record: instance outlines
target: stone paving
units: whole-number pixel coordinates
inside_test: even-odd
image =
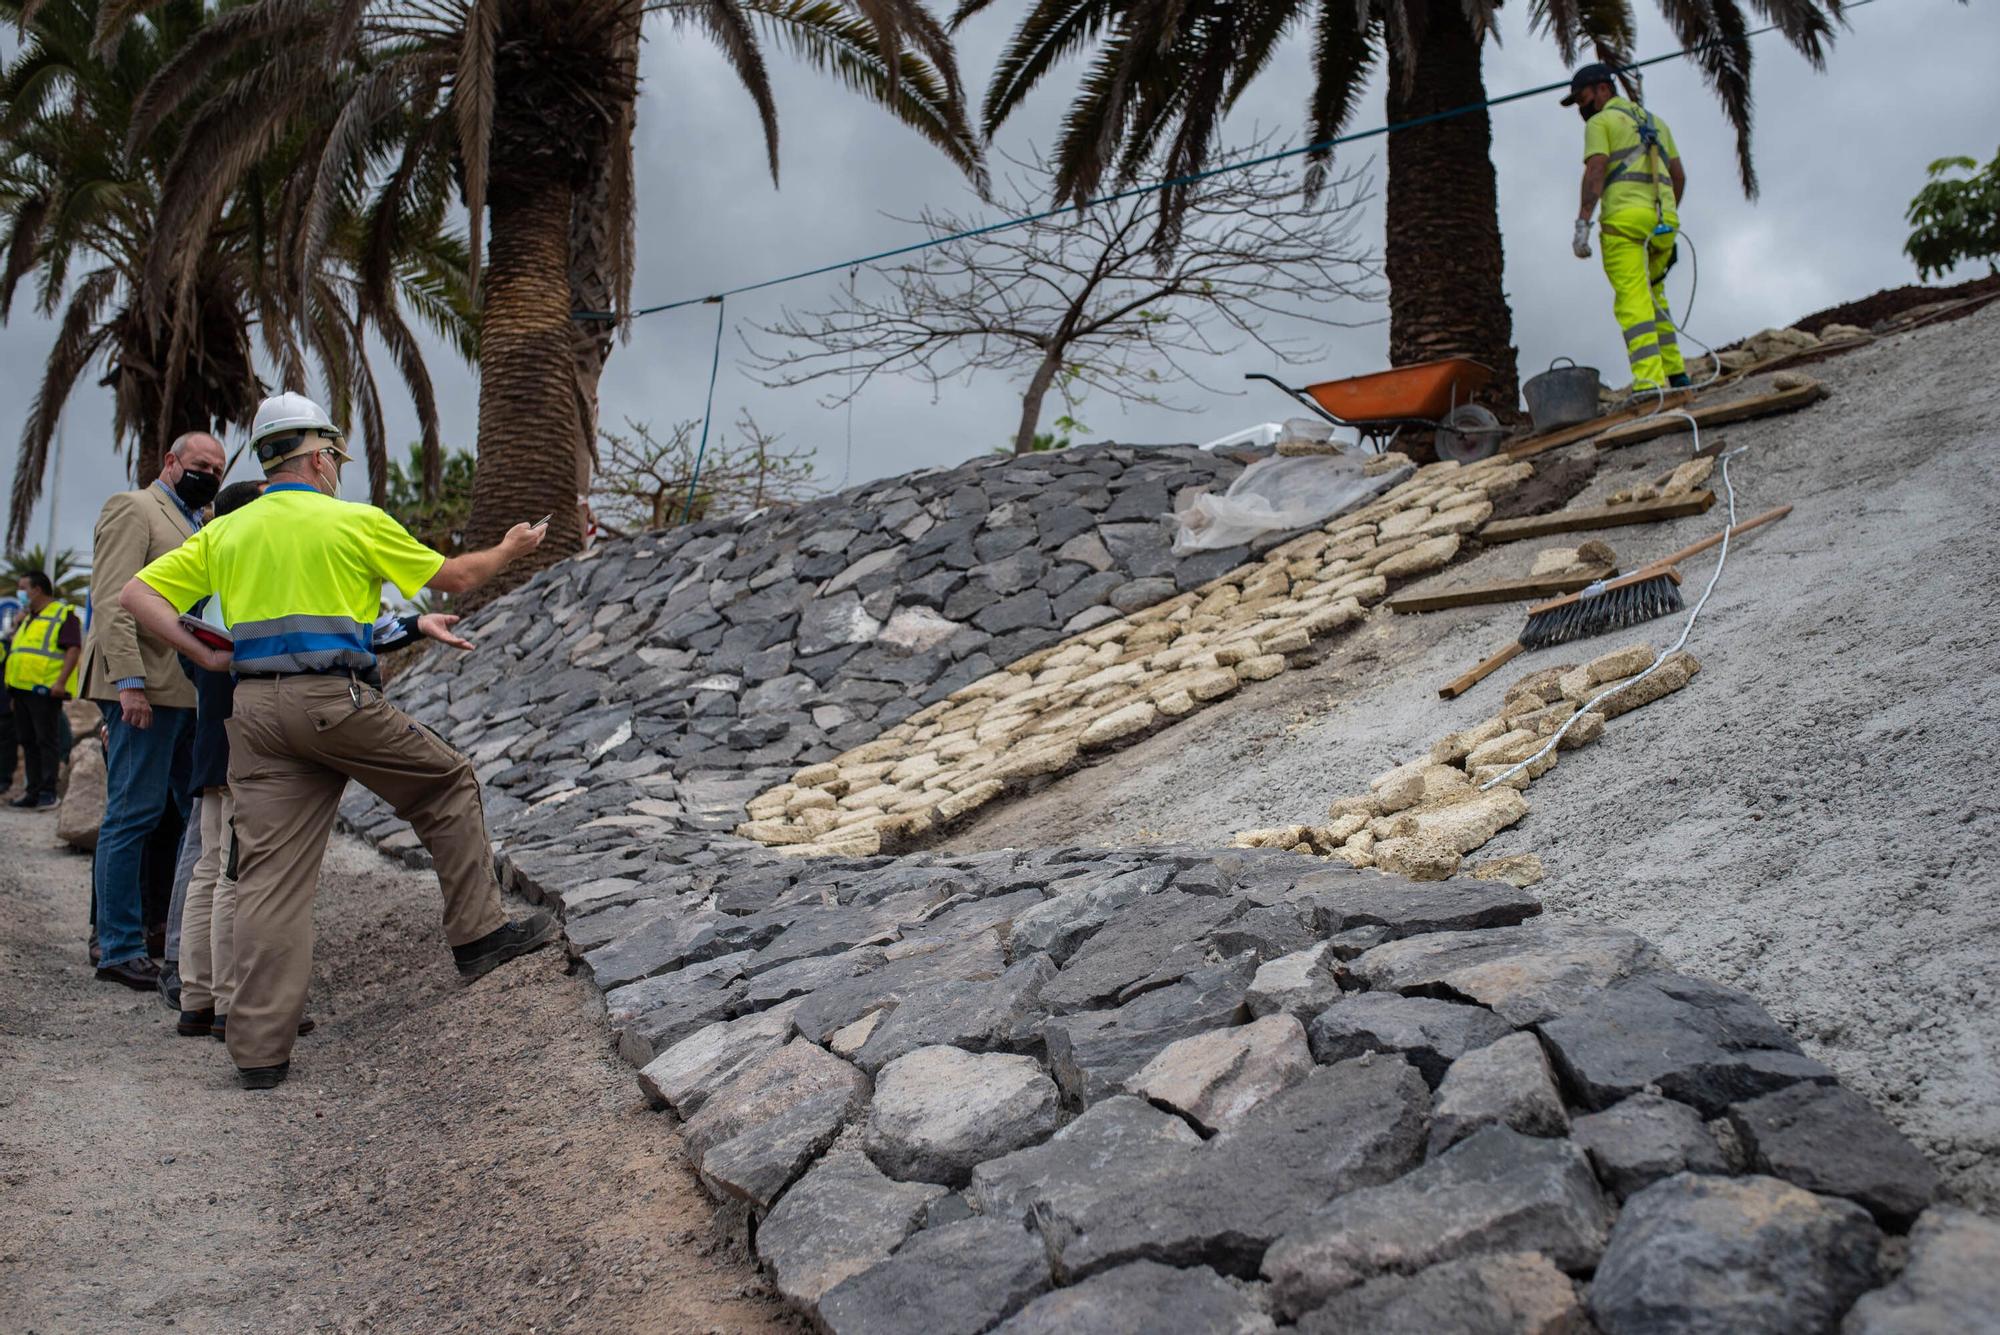
[[[571,951],[604,991],[610,1027],[648,1099],[675,1117],[705,1185],[739,1212],[779,1289],[830,1331],[1797,1331],[1976,1330],[2000,1307],[2000,1227],[1935,1202],[1937,1174],[1877,1111],[1845,1090],[1747,995],[1675,972],[1645,940],[1612,927],[1547,921],[1533,895],[1505,878],[1421,880],[1275,847],[1016,850],[800,857],[735,835],[750,802],[790,783],[783,820],[826,809],[796,775],[858,750],[1000,669],[1094,629],[1149,626],[1138,598],[1174,600],[1269,553],[1238,549],[1193,566],[1170,558],[1157,516],[1184,486],[1225,485],[1235,465],[1190,451],[1098,449],[923,474],[739,525],[717,523],[611,545],[550,571],[470,620],[478,654],[430,658],[393,687],[400,700],[479,763],[502,870],[516,889],[563,912]],[[342,817],[389,853],[425,862],[406,826],[359,792]]]

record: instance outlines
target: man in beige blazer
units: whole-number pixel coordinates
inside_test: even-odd
[[[107,798],[96,851],[94,887],[99,954],[97,978],[148,991],[158,984],[158,971],[147,954],[141,883],[142,852],[172,797],[171,772],[175,751],[192,726],[196,694],[172,647],[142,630],[120,604],[119,593],[142,566],[177,548],[199,528],[201,511],[213,500],[227,465],[223,447],[212,435],[196,432],[177,438],[164,458],[158,479],[147,487],[114,495],[104,505],[93,532],[92,617],[84,655],[82,695],[98,704],[106,723]]]

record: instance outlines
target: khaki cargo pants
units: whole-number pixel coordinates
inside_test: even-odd
[[[219,1016],[228,1014],[233,993],[234,930],[236,886],[229,867],[233,799],[227,785],[205,789],[200,796],[200,856],[192,872],[183,905],[180,969],[182,985],[182,1011],[214,1010]]]
[[[322,856],[349,778],[380,796],[411,826],[433,859],[443,894],[445,937],[454,947],[478,939],[505,924],[472,763],[369,687],[335,675],[240,680],[227,727],[231,749],[229,776],[238,849],[234,983],[226,1035],[230,1054],[238,1068],[269,1067],[288,1060],[307,998],[313,936],[312,908]]]

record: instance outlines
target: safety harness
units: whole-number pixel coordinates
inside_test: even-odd
[[[1629,102],[1612,108],[1625,114],[1634,121],[1639,143],[1636,149],[1628,149],[1616,154],[1605,179],[1606,188],[1622,180],[1631,183],[1646,182],[1651,184],[1656,214],[1655,236],[1670,235],[1676,230],[1675,224],[1666,221],[1663,190],[1669,181],[1666,159],[1655,120],[1643,107],[1634,108]],[[1636,169],[1632,160],[1636,156],[1644,164],[1643,173]]]

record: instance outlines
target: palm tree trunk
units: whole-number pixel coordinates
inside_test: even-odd
[[[570,311],[569,250],[572,192],[566,183],[544,179],[527,182],[496,181],[489,195],[490,227],[481,336],[478,460],[467,539],[468,550],[494,545],[511,525],[552,514],[546,539],[535,554],[512,567],[467,605],[476,605],[581,548],[583,523],[576,489],[579,451],[583,449]]]
[[[1395,366],[1457,355],[1470,356],[1495,370],[1493,385],[1478,398],[1503,415],[1517,412],[1518,377],[1509,306],[1503,289],[1503,260],[1489,115],[1484,109],[1389,136],[1386,202],[1386,269],[1390,287],[1390,360]],[[1388,115],[1391,123],[1485,102],[1479,41],[1458,0],[1414,0],[1429,7],[1427,35],[1412,59],[1402,59],[1390,45]]]
[[[1014,445],[1014,454],[1022,455],[1033,451],[1035,438],[1045,397],[1061,367],[1062,349],[1050,348],[1036,368],[1024,393],[1021,416]]]

